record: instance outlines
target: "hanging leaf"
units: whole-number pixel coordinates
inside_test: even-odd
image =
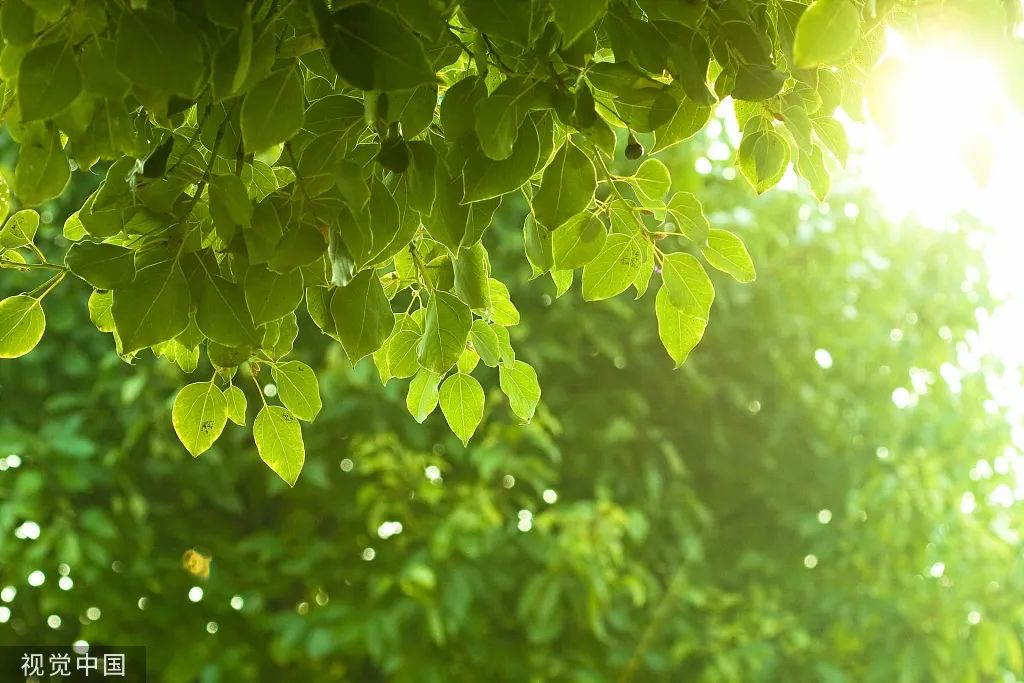
[[[424,331],[417,350],[418,359],[423,368],[442,375],[454,366],[466,347],[472,323],[472,316],[469,306],[457,297],[447,292],[435,291],[430,297],[424,320]]]
[[[315,374],[309,366],[299,361],[290,361],[272,366],[272,376],[277,386],[281,402],[297,417],[302,420],[313,421],[322,408],[319,392],[319,385]]]
[[[321,32],[329,48],[331,61],[339,76],[353,86],[365,90],[400,90],[434,82],[436,77],[417,37],[389,12],[370,4],[359,3],[348,6],[320,19]]]
[[[278,406],[264,405],[258,414],[253,426],[254,440],[261,458],[276,474],[290,486],[294,486],[303,466],[305,453],[300,424],[296,417],[286,409]]]
[[[165,261],[146,266],[138,270],[131,286],[114,291],[111,309],[116,330],[123,346],[124,352],[129,353],[171,339],[185,329],[189,321],[190,299],[188,282],[177,261]]]
[[[439,402],[443,413],[450,427],[463,444],[467,445],[482,419],[484,406],[484,392],[478,381],[471,376],[463,373],[455,373],[447,378],[441,386],[439,394]]]
[[[502,391],[508,397],[512,411],[523,420],[528,422],[532,419],[541,395],[541,391],[536,372],[533,367],[522,361],[514,361],[511,365],[499,366],[499,380]]]
[[[725,230],[717,229],[712,229],[709,233],[707,244],[701,248],[701,252],[710,265],[733,276],[738,281],[744,283],[752,282],[756,276],[755,270],[752,260],[743,243],[738,236]]]
[[[436,407],[438,403],[441,375],[425,369],[421,369],[410,382],[406,400],[407,409],[417,422],[422,423]]]
[[[45,329],[45,318],[40,302],[35,298],[25,295],[17,295],[0,300],[0,358],[15,358],[28,354],[39,342]]]
[[[347,285],[336,289],[330,300],[330,313],[338,336],[352,365],[380,348],[393,331],[395,320],[389,301],[374,270],[366,270],[355,276]]]
[[[677,308],[686,313],[707,319],[714,297],[714,288],[704,269],[694,256],[680,252],[665,255],[662,265],[664,284],[663,288],[666,292],[670,302]]]
[[[231,385],[224,392],[228,419],[240,426],[246,426],[246,418],[247,402],[244,392],[237,386]]]
[[[71,271],[97,289],[114,289],[128,285],[135,278],[135,254],[133,250],[117,245],[82,241],[72,245],[66,256],[66,262]]]
[[[624,291],[632,283],[639,273],[644,260],[643,251],[633,237],[622,233],[613,233],[607,237],[603,247],[596,257],[583,267],[583,298],[588,301],[597,301],[612,297]]]
[[[304,102],[301,80],[294,68],[284,68],[270,74],[247,93],[241,107],[241,133],[247,150],[251,152],[261,151],[283,142],[293,136],[302,126],[304,119]]]
[[[34,47],[22,57],[18,72],[18,100],[22,121],[26,122],[54,117],[65,109],[75,100],[82,88],[82,79],[72,45],[68,42],[60,41]]]
[[[593,199],[596,186],[596,171],[592,160],[569,140],[559,150],[544,172],[539,189],[533,198],[533,210],[536,221],[550,230],[555,230],[588,207]]]
[[[860,12],[857,5],[850,0],[815,0],[801,16],[796,31],[793,48],[795,64],[800,69],[810,68],[822,63],[834,63],[851,52],[860,37]]]
[[[655,308],[658,325],[659,337],[666,350],[674,361],[677,368],[683,365],[689,354],[701,340],[708,321],[700,316],[689,314],[676,307],[670,302],[667,289],[662,286],[656,297]]]
[[[172,410],[172,424],[179,439],[193,457],[197,457],[210,448],[219,437],[225,427],[228,413],[226,400],[222,391],[211,382],[192,383],[181,389],[175,398]]]

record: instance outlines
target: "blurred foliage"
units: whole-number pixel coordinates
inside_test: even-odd
[[[0,583],[10,620],[0,626],[0,643],[145,643],[152,671],[161,681],[700,681],[914,682],[1015,680],[1024,670],[1020,639],[1024,600],[1018,508],[989,504],[991,491],[1016,482],[986,466],[1012,444],[1004,418],[987,406],[986,363],[967,363],[977,309],[990,307],[981,260],[962,229],[941,233],[885,221],[863,194],[838,192],[822,207],[804,192],[753,193],[722,178],[735,170],[718,163],[710,175],[697,175],[691,161],[713,141],[704,136],[673,153],[674,189],[699,193],[713,225],[741,233],[761,271],[756,286],[716,279],[718,298],[705,340],[676,373],[660,349],[650,292],[637,303],[622,296],[601,307],[583,307],[577,285],[557,301],[550,281],[528,281],[519,233],[525,207],[503,204],[486,246],[523,316],[524,355],[546,378],[545,398],[532,424],[521,427],[503,402],[491,402],[476,442],[464,449],[435,412],[422,427],[410,422],[396,382],[382,388],[368,361],[351,371],[338,346],[307,333],[297,355],[319,369],[324,403],[319,427],[306,433],[309,458],[294,491],[263,466],[242,429],[232,429],[196,462],[180,447],[165,417],[182,378],[172,366],[145,357],[130,367],[108,352],[109,340],[90,328],[80,282],[53,292],[48,306],[50,340],[29,356],[0,365],[0,454],[17,454],[0,473]],[[205,580],[182,565],[188,550],[193,571],[197,554],[213,559]],[[40,229],[44,240],[61,241],[56,219]],[[39,538],[17,538],[27,520],[39,525]],[[33,588],[26,577],[38,569],[46,582]],[[57,585],[63,563],[74,586]],[[977,505],[961,512],[965,494]]]

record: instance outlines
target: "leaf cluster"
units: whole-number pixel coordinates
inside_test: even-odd
[[[698,197],[675,189],[668,166],[651,157],[629,174],[618,173],[620,137],[627,136],[626,157],[642,155],[641,136],[654,154],[692,136],[706,124],[717,101],[732,96],[743,131],[738,167],[759,193],[778,182],[791,160],[821,197],[830,185],[825,153],[845,159],[846,141],[833,113],[841,104],[856,117],[863,77],[877,57],[884,2],[862,10],[849,0],[819,0],[810,7],[788,0],[736,0],[684,3],[673,0],[384,0],[372,3],[313,0],[151,0],[146,3],[7,0],[0,11],[3,122],[21,150],[8,182],[20,206],[33,207],[62,194],[74,168],[103,176],[97,188],[63,226],[68,252],[51,262],[32,241],[39,217],[31,207],[16,212],[3,224],[0,266],[52,273],[39,289],[0,302],[0,356],[19,356],[37,345],[45,324],[41,301],[70,274],[90,285],[89,310],[97,329],[112,334],[118,354],[128,362],[147,349],[192,374],[206,355],[213,377],[183,389],[173,410],[176,432],[194,456],[211,446],[231,416],[244,420],[233,382],[269,369],[282,405],[263,405],[252,430],[263,460],[291,484],[304,462],[299,420],[312,420],[320,401],[315,374],[290,357],[302,307],[323,333],[340,342],[351,364],[371,355],[382,380],[408,379],[407,408],[420,422],[438,406],[461,441],[468,442],[486,413],[482,377],[496,369],[499,387],[520,419],[530,421],[541,395],[535,370],[517,356],[508,330],[520,321],[500,273],[492,273],[486,240],[498,204],[520,195],[530,208],[522,229],[526,255],[535,276],[549,273],[561,295],[581,269],[583,299],[603,301],[632,287],[640,298],[658,273],[655,307],[662,343],[678,367],[704,334],[714,296],[706,264],[749,283],[755,267],[737,234],[710,229]],[[10,212],[7,187],[0,188],[1,220]]]

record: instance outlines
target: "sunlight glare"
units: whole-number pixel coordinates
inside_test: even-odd
[[[963,52],[948,45],[912,46],[892,30],[888,30],[886,52],[869,96],[869,111],[881,130],[872,132],[878,138],[868,143],[863,169],[886,207],[898,215],[912,214],[928,223],[938,223],[962,210],[978,211],[981,218],[1000,224],[1011,218],[1016,210],[1015,161],[1024,149],[1024,132],[1021,115],[1010,102],[995,68],[981,56]]]

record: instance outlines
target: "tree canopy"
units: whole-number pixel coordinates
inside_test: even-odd
[[[705,199],[711,226],[740,229],[761,271],[757,286],[737,286],[726,273],[711,273],[719,292],[714,323],[681,371],[668,373],[655,316],[626,297],[592,307],[574,291],[557,299],[551,282],[528,282],[517,210],[497,211],[489,252],[521,310],[522,355],[550,385],[530,424],[521,427],[497,384],[485,384],[486,411],[471,448],[463,448],[440,414],[409,421],[404,386],[382,385],[372,364],[351,368],[340,344],[311,334],[294,355],[318,371],[323,399],[317,427],[304,433],[310,455],[294,491],[260,464],[247,431],[230,428],[197,464],[177,443],[167,416],[183,373],[169,362],[126,365],[105,351],[107,340],[91,330],[77,290],[61,286],[47,300],[50,340],[27,357],[0,367],[0,642],[147,644],[151,669],[169,683],[288,680],[374,682],[570,681],[913,683],[1009,680],[1021,667],[1021,507],[990,504],[992,491],[1018,483],[998,460],[1011,443],[1008,424],[985,407],[991,397],[982,372],[957,360],[977,327],[976,310],[991,307],[981,258],[968,236],[969,223],[945,233],[888,221],[866,194],[838,190],[821,206],[806,192],[776,191],[751,203],[749,190],[728,179],[729,159],[702,176],[691,163],[717,140],[703,133],[664,155],[677,183]],[[60,242],[58,225],[41,226],[41,243]],[[32,272],[17,272],[6,283],[13,290],[32,282]],[[51,208],[58,215],[79,201],[72,195]],[[242,385],[250,404],[260,402],[251,383]],[[317,330],[303,317],[302,335]]]
[[[880,54],[893,2],[717,0],[709,3],[668,0],[391,0],[369,3],[310,0],[91,2],[7,0],[0,11],[3,122],[20,151],[0,193],[0,266],[52,275],[35,288],[0,301],[0,357],[19,357],[36,347],[47,327],[43,301],[72,276],[87,283],[90,318],[129,363],[147,348],[200,378],[182,389],[170,412],[176,434],[194,456],[208,450],[230,422],[248,424],[241,383],[273,381],[278,391],[250,423],[261,458],[291,485],[305,462],[301,422],[314,420],[322,407],[316,372],[290,355],[300,329],[296,312],[304,307],[322,333],[339,342],[351,364],[371,355],[382,380],[407,381],[407,408],[418,422],[438,408],[464,444],[477,432],[492,376],[521,421],[533,419],[541,393],[537,374],[512,344],[509,329],[521,322],[505,273],[492,269],[488,236],[499,206],[517,211],[532,277],[549,276],[563,294],[579,273],[584,300],[606,300],[631,288],[639,299],[653,283],[653,311],[667,355],[679,367],[705,333],[715,295],[708,267],[749,283],[756,270],[739,234],[710,226],[700,197],[675,188],[671,171],[656,155],[701,131],[718,100],[731,96],[742,133],[737,168],[759,194],[777,183],[791,163],[820,198],[830,190],[829,157],[845,162],[848,142],[834,112],[861,117],[863,83]],[[45,254],[34,241],[42,206],[62,194],[74,172],[100,179],[63,226],[68,245],[60,254]]]

